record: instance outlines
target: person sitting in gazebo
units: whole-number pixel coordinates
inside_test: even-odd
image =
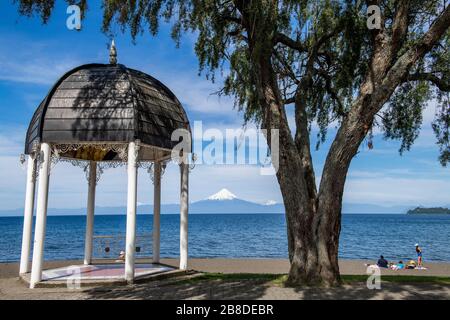
[[[125,261],[125,251],[121,250],[123,251],[120,251],[118,260],[121,261]]]

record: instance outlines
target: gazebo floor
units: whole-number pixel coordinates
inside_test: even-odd
[[[65,286],[73,288],[79,285],[84,287],[92,285],[123,284],[128,283],[124,280],[125,266],[123,263],[98,263],[100,264],[82,265],[73,265],[57,268],[44,270],[42,274],[42,281],[37,284],[36,287],[48,287]],[[135,268],[135,282],[146,280],[159,279],[186,273],[183,271],[163,264],[141,263],[136,263]],[[22,280],[29,284],[30,278],[30,273],[21,275]]]

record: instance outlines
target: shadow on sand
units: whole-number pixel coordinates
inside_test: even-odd
[[[302,287],[290,288],[277,284],[270,280],[246,279],[238,280],[210,280],[154,282],[138,284],[121,287],[106,287],[91,289],[84,292],[92,299],[149,299],[153,300],[172,299],[200,299],[217,300],[226,299],[230,300],[281,299],[299,299],[310,300],[321,299],[342,300],[375,299],[392,300],[397,299],[406,300],[429,299],[450,299],[450,285],[418,283],[414,284],[401,283],[383,283],[381,290],[369,290],[364,282],[355,282],[334,288],[312,288]]]

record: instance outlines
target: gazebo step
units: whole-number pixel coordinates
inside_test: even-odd
[[[74,278],[70,275],[70,270],[74,270],[75,267],[83,268],[87,268],[90,266],[70,266],[54,269],[49,269],[44,271],[44,279],[35,285],[35,288],[70,287],[76,288],[78,287],[91,287],[115,285],[125,285],[129,284],[124,278],[123,265],[111,264],[104,264],[100,265],[92,265],[93,268],[97,267],[98,269],[91,272],[83,270],[80,280],[76,282]],[[185,270],[175,269],[172,267],[160,264],[141,265],[141,269],[137,263],[136,275],[133,283],[142,283],[150,281],[161,280],[183,276],[191,273]],[[20,278],[25,284],[30,285],[30,273],[20,275]],[[148,266],[148,272],[143,269]],[[89,273],[97,273],[94,275],[89,275]],[[105,274],[103,279],[101,273]],[[159,268],[157,271],[151,269],[155,269]]]

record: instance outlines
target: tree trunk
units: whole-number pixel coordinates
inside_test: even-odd
[[[322,194],[315,211],[311,206],[309,200],[300,196],[296,181],[303,178],[301,171],[295,169],[295,166],[280,166],[277,176],[282,192],[286,215],[289,243],[289,252],[291,265],[287,282],[291,285],[319,285],[332,286],[340,284],[340,278],[338,262],[338,255],[341,214],[341,207],[342,191],[333,189]]]
[[[330,205],[323,206],[323,212],[318,205],[319,200],[315,183],[314,171],[311,158],[306,114],[303,108],[296,113],[296,123],[300,129],[296,133],[294,138],[288,124],[287,118],[273,67],[271,61],[273,42],[267,35],[273,34],[271,30],[270,15],[265,19],[259,19],[250,11],[246,11],[247,2],[235,1],[236,5],[241,12],[247,33],[250,54],[255,76],[259,102],[263,111],[262,120],[262,127],[267,129],[267,142],[271,141],[271,128],[279,131],[279,168],[276,175],[279,183],[285,207],[287,226],[288,249],[291,266],[287,283],[293,285],[337,285],[340,281],[337,261],[338,243],[340,228],[340,202]],[[302,100],[303,96],[298,94],[296,104],[303,104]],[[333,194],[338,194],[342,199],[342,192],[333,190]],[[256,34],[251,30],[260,30]],[[264,38],[257,37],[264,34]]]
[[[306,130],[297,130],[295,144],[287,127],[285,135],[280,133],[280,150],[280,164],[277,176],[280,186],[285,206],[288,228],[289,250],[291,261],[288,283],[294,285],[317,285],[332,286],[339,285],[341,281],[338,262],[339,239],[341,227],[341,218],[342,200],[347,172],[351,162],[371,125],[373,116],[363,117],[361,111],[365,109],[370,99],[361,96],[356,102],[338,132],[328,154],[325,164],[318,194],[316,192],[312,166],[312,162],[309,152],[309,141]],[[301,113],[297,117],[297,127],[305,125],[301,123]],[[298,111],[301,105],[297,105]]]
[[[298,156],[293,159],[289,160],[282,142],[280,142],[280,161],[280,167],[277,173],[277,177],[280,187],[284,202],[287,225],[289,257],[291,265],[289,275],[288,282],[292,284],[310,284],[319,282],[319,277],[317,261],[317,249],[315,241],[314,233],[311,227],[315,213],[312,208],[308,197],[305,197],[306,192],[304,187],[302,188],[304,178],[300,164],[300,160]]]
[[[243,16],[243,21],[247,34],[251,59],[254,70],[259,101],[262,111],[262,127],[268,130],[267,141],[271,141],[270,129],[279,129],[279,165],[277,176],[285,207],[287,227],[289,257],[291,265],[287,283],[293,285],[316,285],[335,286],[341,283],[338,261],[339,238],[340,237],[342,200],[347,173],[351,162],[368,131],[372,126],[374,116],[388,100],[397,87],[407,76],[409,71],[416,61],[432,48],[447,29],[450,22],[450,9],[447,8],[418,43],[396,59],[395,44],[399,42],[407,31],[405,24],[405,10],[399,10],[394,28],[394,45],[383,30],[374,33],[374,52],[369,71],[356,99],[342,123],[328,153],[322,174],[319,191],[316,191],[314,172],[311,158],[304,97],[311,83],[311,73],[303,79],[299,93],[296,97],[296,120],[297,130],[294,138],[289,127],[283,103],[271,61],[273,42],[267,35],[272,34],[269,14],[266,19],[259,19],[250,11],[246,11],[245,1],[236,1],[236,5]],[[267,36],[257,39],[258,34]],[[253,29],[262,31],[254,34]]]
[[[326,236],[326,240],[322,241],[323,235],[330,230],[335,230],[335,227],[325,227],[325,222],[315,223],[317,214],[317,198],[311,159],[309,155],[298,150],[309,150],[309,139],[305,139],[305,133],[301,139],[298,135],[295,141],[289,128],[285,112],[276,83],[273,71],[269,61],[262,60],[258,71],[261,81],[261,92],[260,96],[261,104],[266,106],[262,124],[264,128],[279,130],[279,168],[277,172],[277,179],[279,183],[285,208],[287,227],[289,257],[291,265],[287,283],[293,285],[316,285],[320,284],[335,285],[339,283],[339,270],[337,266],[337,243],[332,242],[339,237],[339,232],[333,237]],[[330,243],[326,246],[331,250],[327,256],[335,258],[329,258],[327,263],[329,267],[323,268],[319,262],[326,260],[320,257],[319,243]],[[270,141],[270,130],[266,141]],[[337,231],[341,228],[338,224]],[[307,142],[307,146],[302,144]]]
[[[309,170],[313,172],[310,157],[304,150],[309,150],[309,142],[306,138],[301,112],[296,117],[297,131],[296,138],[298,156],[290,155],[290,161],[286,161],[293,147],[293,145],[280,140],[280,157],[285,159],[281,162],[277,176],[282,192],[287,217],[290,246],[291,265],[288,282],[295,285],[320,283],[326,286],[340,285],[340,277],[338,261],[339,238],[341,227],[341,218],[342,200],[347,173],[351,162],[371,126],[375,115],[389,99],[397,87],[406,77],[411,67],[433,47],[448,27],[450,20],[450,11],[448,7],[422,39],[415,46],[399,57],[392,66],[380,63],[378,55],[374,55],[374,74],[367,77],[360,90],[360,95],[355,101],[339,129],[328,153],[323,171],[318,194],[314,196]],[[379,52],[388,52],[386,41],[381,41]],[[292,199],[303,191],[307,197],[299,195],[297,200]],[[301,183],[304,188],[298,188],[296,183]],[[297,105],[297,111],[304,109]],[[296,165],[292,159],[299,159]]]

